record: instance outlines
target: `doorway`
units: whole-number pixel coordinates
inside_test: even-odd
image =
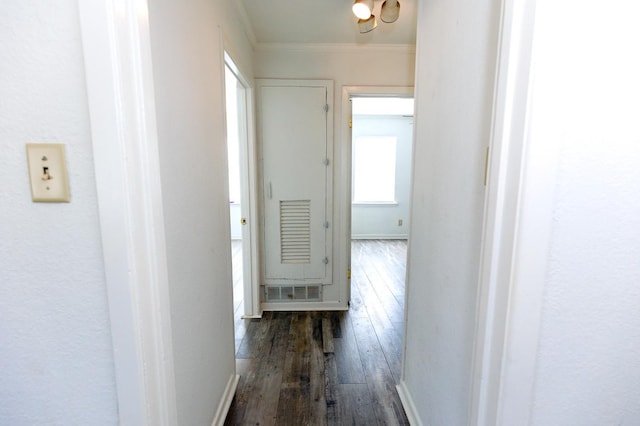
[[[377,337],[395,383],[400,383],[400,374],[403,355],[402,344],[405,326],[405,286],[413,142],[413,88],[353,88],[343,93],[343,103],[346,107],[344,120],[350,124],[344,138],[349,141],[347,158],[348,172],[348,248],[350,271],[349,293],[350,310],[357,313],[366,312],[373,331]]]
[[[256,269],[255,217],[254,198],[255,193],[252,130],[250,117],[251,89],[230,56],[225,51],[225,100],[229,195],[229,210],[232,259],[233,305],[236,334],[236,341],[242,338],[242,318],[249,318],[259,315],[258,308]]]
[[[413,95],[388,93],[383,96],[378,95],[350,96],[351,115],[350,128],[350,164],[351,168],[350,203],[350,256],[351,276],[349,292],[353,308],[364,307],[370,318],[396,383],[400,381],[399,373],[402,359],[402,337],[404,333],[405,293],[408,229],[413,142]]]

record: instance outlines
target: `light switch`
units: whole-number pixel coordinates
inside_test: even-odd
[[[26,146],[32,197],[33,202],[69,202],[70,198],[66,166],[64,144],[37,144],[33,143]]]

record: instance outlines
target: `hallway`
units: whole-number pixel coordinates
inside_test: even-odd
[[[352,285],[351,306],[349,312],[265,312],[261,320],[236,320],[237,370],[241,377],[235,397],[226,420],[227,425],[312,425],[373,424],[396,425],[409,424],[395,388],[400,377],[402,350],[406,241],[356,240],[352,242]]]

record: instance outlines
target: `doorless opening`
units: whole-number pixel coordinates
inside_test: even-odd
[[[242,103],[238,102],[242,96],[242,86],[227,64],[225,66],[226,127],[227,139],[229,197],[229,208],[232,254],[233,300],[234,308],[234,318],[241,316],[244,309],[244,293],[243,278],[244,274],[243,237],[242,223],[246,220],[242,214],[242,198],[241,159],[240,124]]]
[[[373,88],[354,87],[343,90],[344,121],[350,124],[344,136],[347,142],[347,189],[346,248],[350,280],[348,284],[348,297],[374,297],[385,307],[386,316],[394,329],[392,334],[399,343],[403,334],[404,320],[406,260],[410,205],[410,191],[413,143],[413,88]]]
[[[230,234],[231,235],[234,317],[236,325],[236,339],[240,339],[242,318],[258,316],[259,303],[257,293],[255,232],[254,228],[255,218],[254,200],[255,188],[253,181],[254,169],[250,117],[251,89],[229,55],[225,51],[225,98],[228,165]]]

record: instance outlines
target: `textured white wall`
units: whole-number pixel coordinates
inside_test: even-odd
[[[413,401],[418,419],[428,425],[467,425],[470,386],[470,374],[475,326],[480,244],[484,197],[483,174],[486,148],[489,142],[489,135],[500,1],[486,0],[471,3],[460,0],[436,0],[419,4],[416,79],[416,127],[408,270],[406,348],[402,390]]]
[[[640,110],[640,58],[638,51],[640,6],[632,2],[616,1],[603,4],[568,1],[538,1],[534,42],[535,75],[532,112],[532,145],[544,138],[557,149],[551,154],[558,165],[554,201],[551,206],[553,221],[548,257],[546,289],[544,297],[533,406],[532,424],[640,425]],[[593,22],[598,24],[599,31],[593,32]],[[567,31],[566,22],[571,20],[571,31]]]
[[[76,0],[4,2],[0,16],[0,144],[2,151],[0,158],[0,370],[0,424],[15,425],[62,424],[114,424],[118,423],[114,371],[99,227],[80,34]],[[71,204],[31,203],[25,151],[26,142],[52,142],[65,143],[71,194]]]
[[[240,28],[232,13],[218,3],[192,0],[177,2],[149,2],[150,27],[161,169],[171,307],[178,422],[185,425],[211,425],[217,407],[224,395],[225,387],[235,371],[228,189],[226,164],[227,156],[224,116],[222,45],[218,25],[223,28],[234,47],[235,58],[241,64],[246,63],[248,44],[233,28]]]

